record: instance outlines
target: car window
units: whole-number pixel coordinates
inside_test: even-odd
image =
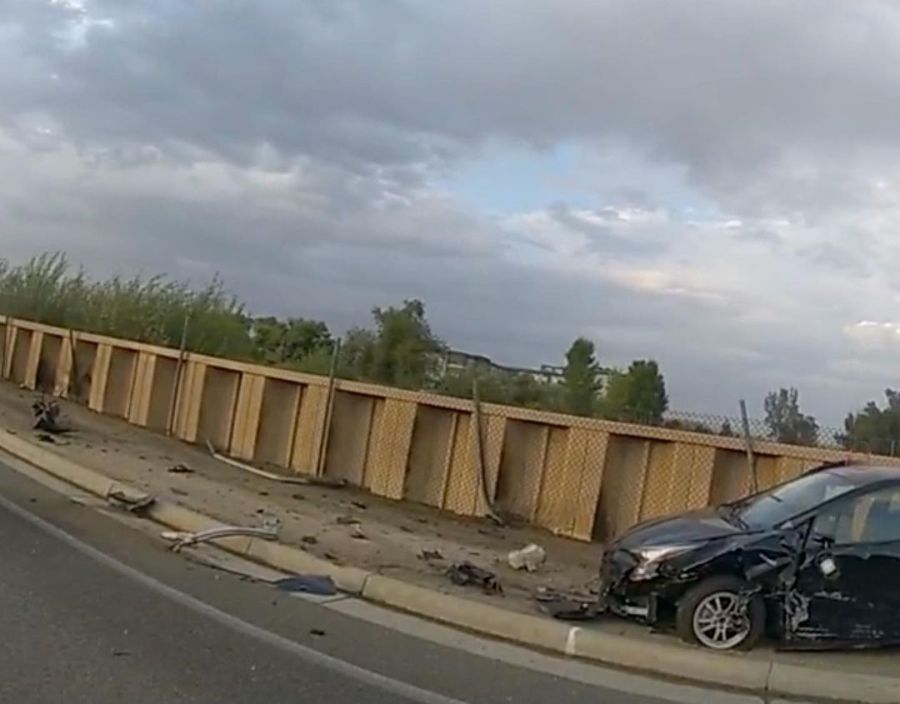
[[[793,518],[835,497],[853,490],[858,486],[841,473],[821,472],[806,475],[739,502],[735,506],[743,522],[754,528],[768,528]]]
[[[893,541],[900,541],[900,487],[890,487],[871,493],[855,496],[845,500],[839,500],[830,505],[817,515],[813,525],[813,532],[817,535],[829,538],[839,545]]]

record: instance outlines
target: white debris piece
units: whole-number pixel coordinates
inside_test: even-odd
[[[521,549],[510,552],[508,556],[508,563],[513,569],[518,570],[526,569],[529,572],[536,572],[546,560],[546,551],[540,546],[536,544],[531,544]]]

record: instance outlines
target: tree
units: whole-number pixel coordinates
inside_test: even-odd
[[[603,413],[606,417],[623,421],[658,425],[662,422],[664,413],[668,408],[668,399],[664,378],[659,369],[657,362],[650,360],[637,360],[631,363],[627,372],[616,371],[612,374],[603,406]]]
[[[433,335],[426,318],[424,304],[418,300],[405,300],[402,307],[376,308],[372,310],[376,328],[369,366],[364,375],[374,381],[406,388],[419,389],[436,381],[439,357],[444,345]]]
[[[804,445],[816,445],[818,438],[818,424],[813,416],[804,415],[800,409],[798,389],[792,388],[788,389],[782,388],[768,394],[764,400],[765,415],[765,423],[769,431],[769,436],[779,442]]]
[[[566,355],[566,362],[563,385],[565,390],[564,401],[564,408],[567,412],[578,415],[591,416],[595,414],[597,401],[599,367],[595,358],[595,347],[593,342],[580,336],[573,342]]]
[[[331,352],[333,340],[327,326],[324,322],[299,318],[290,318],[283,321],[273,317],[262,317],[252,320],[252,328],[257,356],[270,363],[279,364],[297,364],[311,355],[320,356]]]
[[[860,412],[848,414],[844,424],[845,432],[835,437],[846,449],[886,455],[895,455],[900,447],[900,391],[885,389],[887,404],[882,410],[875,402],[869,402]]]

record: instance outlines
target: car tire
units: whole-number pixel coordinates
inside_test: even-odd
[[[736,600],[745,598],[750,585],[742,579],[733,576],[723,575],[705,579],[687,591],[678,602],[676,617],[676,627],[678,635],[686,642],[717,650],[749,650],[757,643],[765,631],[766,615],[765,604],[760,594],[754,594],[749,597],[740,627],[723,628],[726,632],[720,640],[710,636],[710,631],[701,631],[703,624],[715,623],[716,604],[720,606],[720,611],[726,611],[729,604],[734,604]],[[715,626],[709,626],[716,635]],[[726,633],[733,633],[729,638]]]

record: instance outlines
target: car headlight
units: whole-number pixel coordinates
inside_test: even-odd
[[[642,581],[651,579],[657,576],[659,567],[664,561],[695,549],[699,545],[674,545],[654,546],[631,551],[638,560],[638,565],[631,571],[629,578],[633,581]]]

